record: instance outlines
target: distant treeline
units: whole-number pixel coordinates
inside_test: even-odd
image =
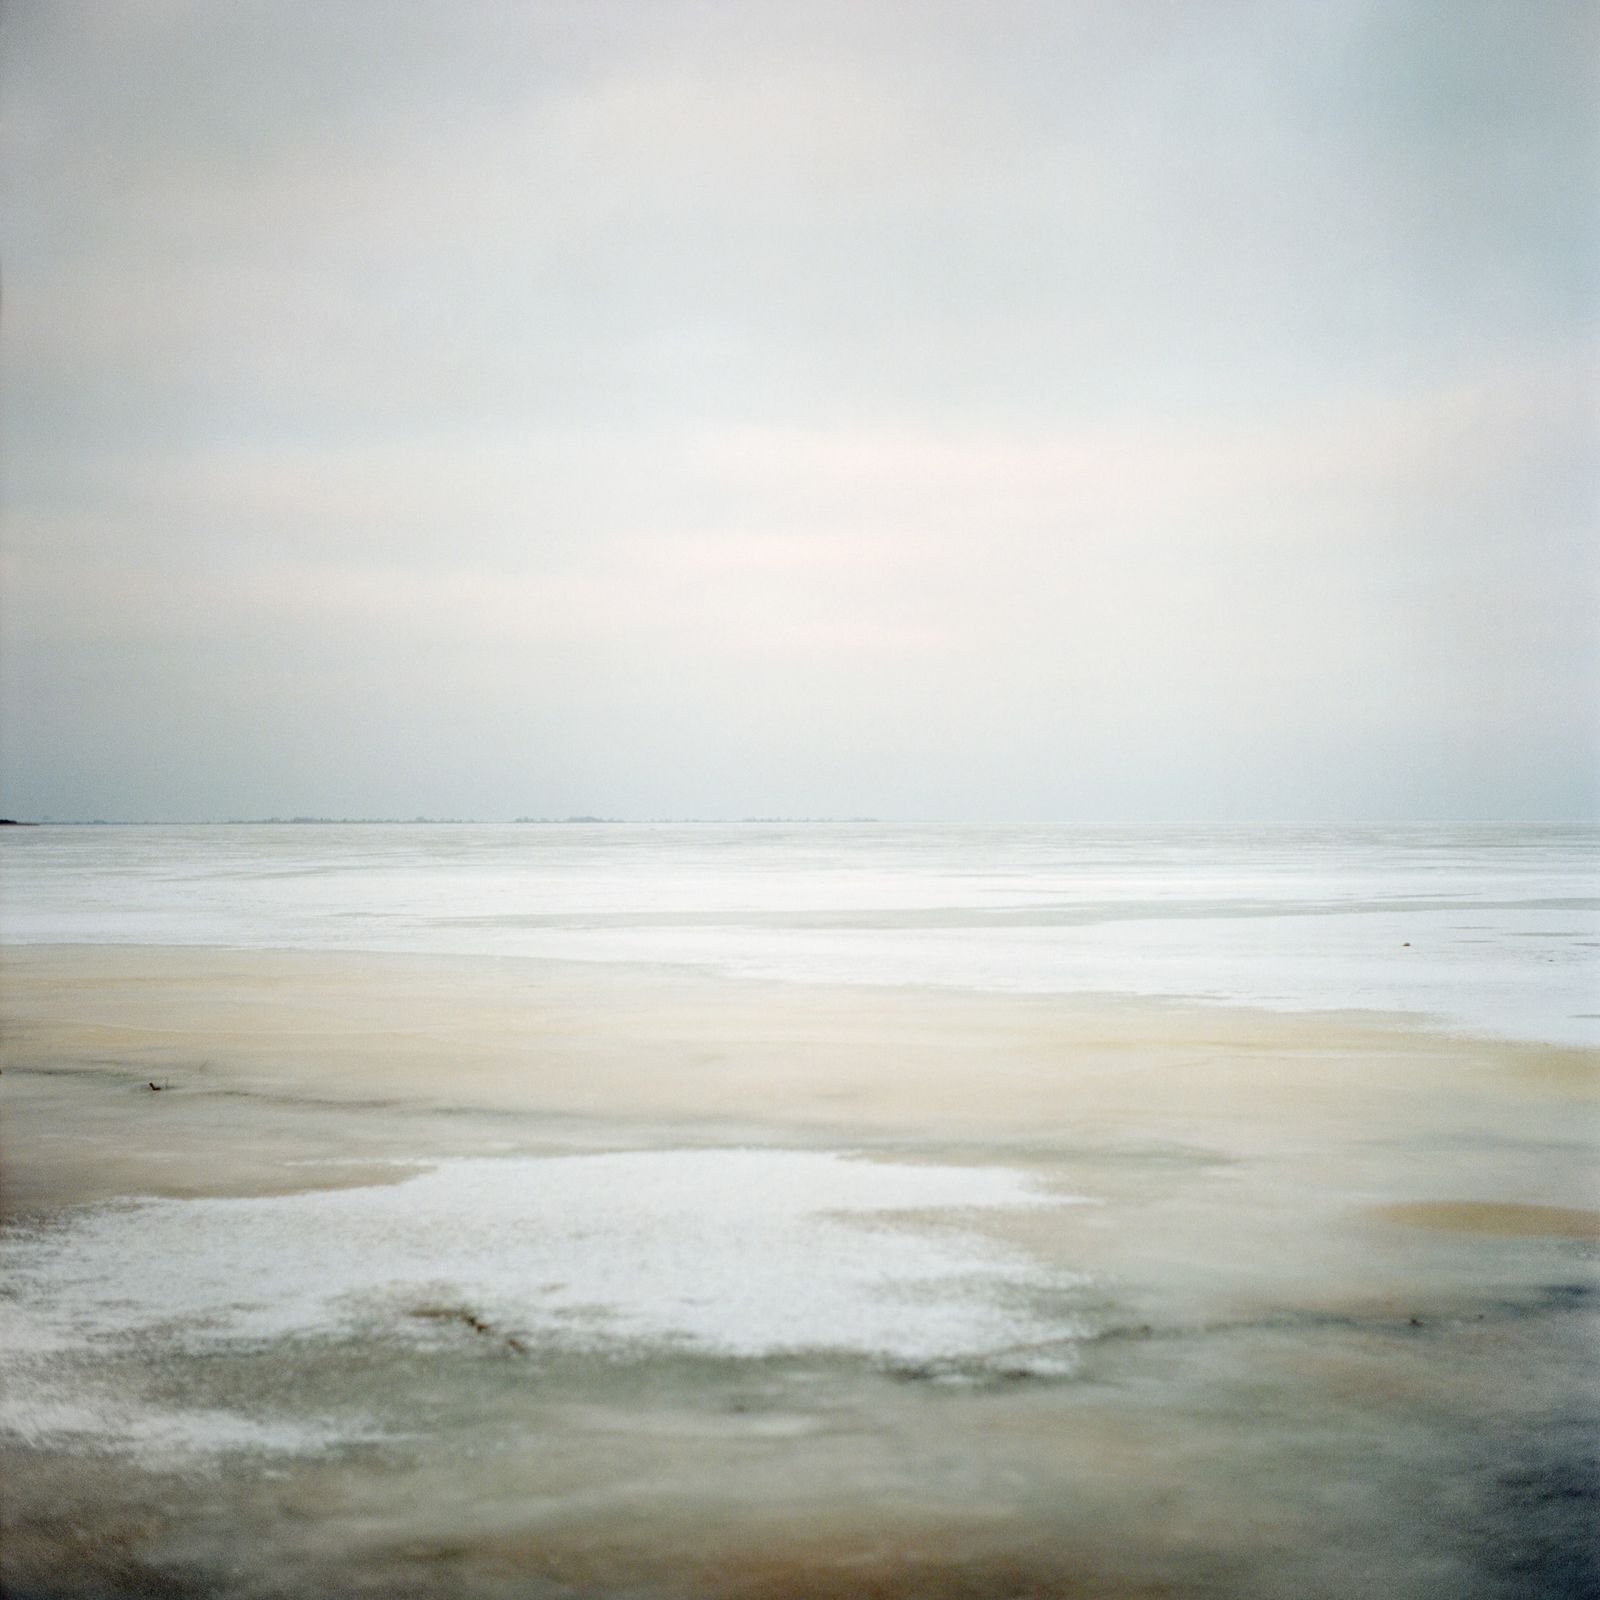
[[[558,818],[525,816],[512,819],[517,824],[570,824],[671,825],[800,824],[872,823],[880,819],[865,816],[844,818],[823,817],[750,816],[735,818],[694,817],[665,817],[634,819],[581,815]]]
[[[396,817],[339,817],[298,815],[289,818],[273,817],[253,819],[227,819],[226,825],[387,825],[404,824],[469,823],[478,819],[462,818],[441,818],[418,816],[408,818]]]
[[[579,824],[635,825],[666,825],[817,824],[875,823],[881,819],[866,816],[840,818],[823,817],[750,816],[737,818],[687,817],[625,818],[585,815],[559,817],[520,816],[504,824],[495,819],[417,816],[408,818],[307,816],[217,819],[180,823],[153,821],[130,822],[113,819],[43,819],[54,826],[256,826],[325,825],[348,826],[401,825],[501,825],[526,824],[562,825]],[[37,825],[0,818],[0,825]]]

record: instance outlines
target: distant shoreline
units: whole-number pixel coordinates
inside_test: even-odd
[[[888,818],[872,816],[612,817],[578,815],[563,817],[476,818],[468,817],[336,817],[312,816],[209,819],[0,819],[0,827],[127,827],[462,826],[829,826],[871,825],[909,827],[1194,829],[1198,828],[1258,829],[1471,827],[1476,828],[1592,828],[1600,826],[1600,817],[1389,818],[1333,819],[1106,819],[1102,818],[977,820],[962,818]]]
[[[214,819],[184,821],[109,819],[43,819],[34,822],[0,818],[0,826],[115,827],[143,826],[160,827],[213,826],[391,826],[446,825],[468,826],[581,825],[644,826],[663,825],[822,825],[879,824],[883,819],[869,816],[827,817],[750,816],[733,818],[717,817],[673,817],[627,818],[577,815],[564,817],[520,817],[504,819],[453,817],[336,817],[314,816]]]

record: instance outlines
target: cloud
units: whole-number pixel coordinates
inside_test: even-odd
[[[304,742],[303,781],[371,790],[348,808],[408,812],[423,757],[403,742],[471,726],[485,748],[452,746],[461,783],[442,810],[540,809],[496,764],[495,714],[543,730],[547,780],[611,784],[573,805],[595,809],[723,809],[731,748],[752,752],[741,809],[1012,811],[1088,804],[1058,781],[1053,743],[1121,740],[1129,780],[1101,798],[1145,811],[1250,801],[1287,759],[1346,760],[1350,808],[1493,809],[1504,748],[1522,749],[1537,806],[1560,813],[1593,803],[1572,752],[1593,752],[1595,442],[1593,19],[1574,6],[1031,4],[507,4],[362,6],[18,3],[7,13],[8,279],[3,645],[12,810],[90,811],[114,749],[166,811],[170,766],[127,751],[124,729],[206,728],[183,782],[199,810],[251,810],[261,769],[226,731],[241,716]],[[316,766],[355,710],[395,743],[357,781]],[[1470,751],[1391,783],[1449,728]],[[1216,753],[1163,757],[1199,727],[1216,734]],[[404,715],[419,700],[438,709],[424,735]]]

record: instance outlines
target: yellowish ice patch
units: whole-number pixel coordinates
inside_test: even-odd
[[[1398,1203],[1377,1208],[1378,1214],[1391,1222],[1462,1232],[1471,1232],[1503,1236],[1553,1236],[1590,1239],[1600,1238],[1600,1212],[1586,1209],[1497,1202],[1452,1201]]]

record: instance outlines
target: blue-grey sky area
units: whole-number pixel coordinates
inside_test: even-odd
[[[1575,0],[187,0],[8,0],[3,21],[5,227],[2,811],[5,815],[185,819],[275,815],[858,815],[989,820],[1593,816],[1600,772],[1597,367],[1600,5]]]

